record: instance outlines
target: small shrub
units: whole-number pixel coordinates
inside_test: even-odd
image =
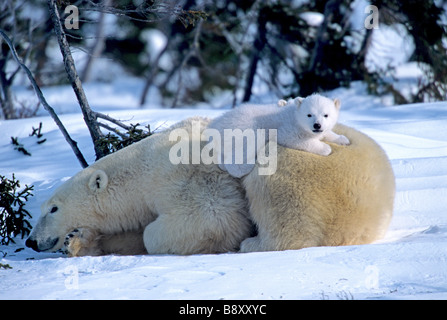
[[[11,144],[15,145],[14,146],[14,149],[28,156],[31,156],[31,153],[25,149],[24,145],[22,144],[18,141],[18,137],[11,137]]]
[[[122,133],[118,131],[116,131],[113,133],[110,132],[106,135],[97,141],[98,146],[104,150],[107,150],[107,153],[112,153],[141,140],[151,135],[152,133],[149,125],[143,128],[146,129],[139,129],[140,124],[133,125],[132,123],[126,133]]]
[[[16,180],[13,173],[12,180],[0,175],[0,245],[8,245],[10,242],[15,243],[13,238],[21,234],[22,239],[29,234],[31,230],[31,226],[27,219],[32,217],[28,211],[24,207],[27,200],[28,202],[28,197],[32,196],[33,185],[29,187],[26,184],[24,189],[20,190],[20,185],[18,180]]]
[[[4,264],[0,263],[0,269],[6,269],[4,270],[8,269],[12,269],[12,267],[8,264]]]
[[[29,156],[33,155],[27,150],[23,144],[18,141],[18,137],[11,137],[11,144],[15,145],[14,146],[14,149],[28,156]],[[46,140],[47,139],[42,139],[43,134],[41,133],[42,127],[42,122],[40,122],[38,128],[36,128],[32,127],[32,133],[28,136],[36,136],[37,140],[37,144],[41,144],[45,142]]]
[[[32,133],[28,136],[36,136],[37,140],[37,144],[41,144],[45,142],[47,140],[45,139],[41,139],[43,135],[41,132],[42,128],[42,122],[40,122],[39,125],[39,127],[37,128],[32,127]]]

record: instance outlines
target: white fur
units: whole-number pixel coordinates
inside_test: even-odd
[[[234,251],[241,247],[241,251],[288,250],[311,246],[350,245],[368,243],[383,236],[391,219],[394,200],[394,174],[385,153],[373,140],[353,129],[338,125],[336,131],[349,137],[353,144],[348,148],[334,145],[331,157],[319,157],[310,153],[278,147],[278,171],[272,175],[258,175],[255,170],[243,179],[235,179],[215,165],[196,164],[173,165],[169,160],[169,151],[175,143],[169,140],[169,132],[176,128],[184,128],[192,139],[191,128],[192,121],[201,120],[205,128],[208,120],[195,118],[183,121],[169,130],[152,136],[103,158],[77,174],[60,186],[42,206],[42,213],[26,244],[39,251],[56,251],[67,242],[66,249],[71,256],[110,254],[179,254],[210,253]],[[251,238],[252,223],[256,224],[258,232],[256,237]]]
[[[306,151],[323,156],[328,156],[331,152],[331,147],[321,140],[347,146],[350,141],[344,136],[335,133],[331,130],[337,122],[341,102],[337,99],[333,100],[317,94],[304,98],[296,98],[288,101],[280,99],[276,105],[244,105],[238,108],[234,109],[215,119],[210,123],[209,128],[217,129],[223,138],[226,129],[239,129],[243,130],[250,129],[255,131],[259,129],[277,129],[277,143],[284,147]],[[222,148],[219,167],[234,176],[239,178],[249,173],[253,169],[254,164],[245,163],[241,164],[229,163],[222,163],[225,158],[225,148]],[[264,144],[257,140],[256,151]],[[236,152],[233,145],[232,154]],[[267,132],[265,140],[269,139]]]
[[[184,254],[225,252],[238,250],[240,242],[250,235],[252,225],[249,220],[245,199],[245,193],[238,180],[222,172],[216,165],[173,165],[169,159],[169,151],[174,142],[169,141],[169,130],[150,137],[103,158],[78,173],[59,187],[49,199],[42,204],[42,213],[27,242],[30,246],[39,251],[55,251],[64,247],[64,242],[68,243],[66,250],[71,256],[93,255],[113,253],[130,254],[140,254],[146,252],[153,254],[163,253]],[[174,128],[178,127],[185,128],[191,135],[191,122],[195,119],[189,119],[177,124]],[[208,123],[207,119],[199,119],[203,124],[204,129]]]
[[[241,245],[241,252],[284,250],[294,250],[314,246],[335,246],[371,243],[383,237],[391,220],[393,210],[395,191],[395,180],[391,165],[385,153],[377,143],[367,136],[351,128],[338,124],[335,129],[337,133],[346,135],[352,141],[349,149],[333,144],[333,151],[330,157],[318,157],[306,152],[302,152],[288,148],[278,147],[278,169],[275,174],[262,176],[257,174],[255,170],[242,179],[250,207],[251,218],[256,224],[258,232],[257,236],[244,240]]]

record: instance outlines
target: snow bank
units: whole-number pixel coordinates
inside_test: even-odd
[[[447,118],[447,102],[393,107],[384,107],[379,98],[367,96],[361,84],[354,84],[351,89],[336,89],[328,95],[340,97],[343,103],[340,121],[367,133],[382,146],[390,158],[396,175],[397,191],[394,216],[385,239],[373,244],[358,246],[310,248],[294,251],[236,254],[181,256],[164,255],[152,256],[114,256],[69,258],[57,253],[37,253],[24,247],[24,240],[16,239],[17,244],[0,248],[0,263],[13,269],[0,269],[0,299],[447,299],[447,135],[442,134]],[[21,182],[35,185],[35,194],[27,205],[35,223],[40,213],[39,206],[61,183],[82,169],[50,117],[42,113],[36,118],[0,122],[0,173],[7,176],[14,172]],[[166,110],[162,109],[136,109],[131,86],[115,88],[110,85],[90,84],[87,90],[92,107],[132,123],[150,124],[152,128],[164,128],[182,119],[195,115],[214,117],[222,113],[218,110],[200,109]],[[68,87],[45,89],[48,100],[60,111],[64,111],[61,118],[89,162],[94,160],[92,144],[78,108],[67,101],[72,101]],[[35,137],[28,137],[32,126],[37,127],[39,122],[43,123],[44,144],[37,145]],[[15,136],[32,153],[31,157],[18,153],[10,143],[10,136]]]

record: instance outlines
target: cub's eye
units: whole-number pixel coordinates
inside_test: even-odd
[[[313,116],[310,114],[308,114],[307,117],[311,118]]]
[[[52,208],[51,206],[50,213],[54,213],[58,211],[58,207],[57,206],[53,206]]]
[[[327,118],[328,118],[328,114],[325,114],[324,117]]]

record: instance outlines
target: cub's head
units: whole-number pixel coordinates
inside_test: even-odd
[[[98,207],[99,203],[98,198],[102,197],[106,190],[108,183],[108,176],[104,171],[91,168],[86,168],[67,181],[57,189],[51,197],[41,205],[41,214],[37,222],[25,244],[36,251],[56,251],[62,247],[67,234],[77,228],[97,226],[103,217],[99,213]]]
[[[341,104],[339,99],[332,100],[326,97],[316,94],[314,94],[305,98],[297,98],[293,100],[297,107],[297,120],[303,130],[316,134],[320,134],[333,129],[333,128],[337,122]]]

